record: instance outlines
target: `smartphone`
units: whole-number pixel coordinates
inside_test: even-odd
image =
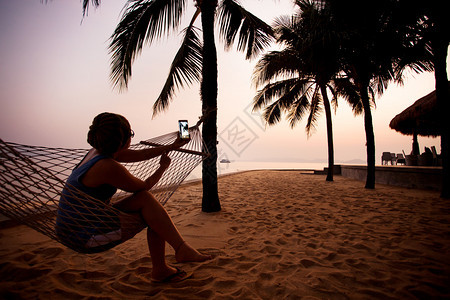
[[[188,122],[187,120],[180,120],[178,121],[179,125],[179,135],[181,139],[189,139],[190,137],[189,131]]]

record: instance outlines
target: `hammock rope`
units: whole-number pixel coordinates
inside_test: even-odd
[[[78,252],[85,253],[92,253],[104,251],[132,237],[146,226],[139,214],[127,214],[116,209],[110,205],[121,198],[130,194],[123,191],[118,191],[109,204],[98,200],[73,188],[65,189],[66,194],[62,193],[68,177],[74,168],[89,151],[85,149],[78,149],[56,148],[25,145],[0,140],[0,213],[11,219],[26,225]],[[196,167],[208,156],[198,127],[199,123],[189,129],[192,140],[181,148],[170,152],[171,164],[158,182],[151,190],[156,199],[164,205],[180,185],[192,171]],[[144,161],[124,164],[133,175],[143,180],[147,178],[159,168],[160,156]],[[167,134],[144,141],[129,147],[136,150],[167,145],[173,143],[177,137],[178,131]],[[71,197],[70,210],[65,211],[60,209],[60,218],[56,226],[57,213],[59,201]]]

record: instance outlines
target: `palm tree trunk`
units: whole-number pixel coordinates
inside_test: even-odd
[[[375,189],[375,141],[371,111],[368,93],[368,84],[361,84],[361,88],[360,93],[363,106],[364,110],[364,121],[366,137],[367,165],[367,172],[366,183],[365,188],[370,189]]]
[[[203,124],[202,136],[208,149],[210,156],[203,161],[202,170],[203,195],[202,202],[202,211],[207,212],[213,212],[220,211],[221,207],[218,195],[217,170],[217,92],[218,88],[217,82],[218,78],[217,63],[217,55],[214,37],[214,25],[215,11],[217,4],[217,0],[203,0],[201,3],[201,13],[203,37],[203,62],[201,86],[201,95],[203,112],[206,117]]]
[[[327,131],[328,153],[328,170],[327,174],[326,181],[333,181],[334,169],[334,147],[333,142],[332,121],[331,108],[329,100],[327,94],[326,87],[322,85],[320,87],[326,114]]]
[[[441,137],[441,153],[443,164],[443,169],[441,189],[441,198],[450,198],[450,152],[450,119],[447,114],[450,110],[450,102],[449,87],[446,68],[446,63],[448,42],[443,39],[436,39],[433,46],[435,53],[434,57],[436,90],[436,95],[438,110],[441,114],[439,117],[443,129]]]

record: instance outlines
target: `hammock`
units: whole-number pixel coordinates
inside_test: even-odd
[[[94,253],[104,251],[117,245],[132,237],[146,226],[139,214],[127,214],[116,209],[109,204],[104,203],[79,191],[71,192],[71,212],[59,211],[66,215],[57,227],[56,225],[57,213],[59,201],[65,198],[62,192],[65,182],[73,169],[87,153],[87,149],[73,149],[57,148],[23,145],[4,141],[0,139],[0,213],[11,219],[24,224],[78,252],[85,253]],[[205,148],[198,125],[190,128],[191,141],[179,149],[169,153],[171,164],[158,182],[151,190],[156,199],[164,205],[182,182],[192,171],[209,154],[202,152]],[[144,180],[158,169],[160,157],[144,161],[124,164],[133,175]],[[140,149],[171,144],[177,137],[178,132],[173,132],[132,145],[130,149]],[[112,203],[128,194],[123,191],[119,191],[113,196]]]

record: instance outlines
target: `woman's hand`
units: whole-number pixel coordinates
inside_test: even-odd
[[[171,162],[171,160],[167,153],[168,152],[166,152],[162,154],[160,160],[160,166],[165,169],[167,169],[169,166]]]
[[[161,155],[160,162],[160,167],[150,176],[145,180],[146,188],[144,189],[148,190],[152,188],[161,178],[166,170],[169,166],[171,162],[171,160],[167,152],[163,152]]]
[[[171,146],[173,149],[177,149],[183,146],[189,142],[190,142],[190,138],[186,139],[183,139],[178,136],[176,140],[175,140]]]

